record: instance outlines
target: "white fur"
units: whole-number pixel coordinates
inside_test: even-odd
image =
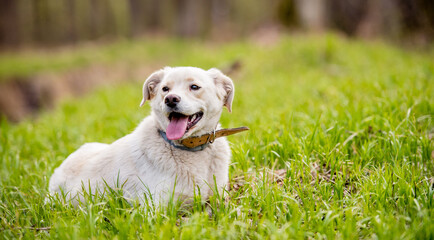
[[[197,136],[210,132],[217,127],[222,110],[222,106],[226,106],[230,111],[234,92],[234,88],[231,80],[216,69],[205,70],[191,67],[177,67],[160,70],[152,74],[146,81],[143,88],[143,97],[142,104],[151,99],[152,112],[150,116],[146,117],[131,134],[125,136],[110,144],[94,143],[86,143],[68,157],[55,171],[50,180],[49,189],[51,194],[63,192],[76,203],[84,186],[85,190],[91,192],[102,191],[106,184],[112,188],[123,187],[125,197],[135,199],[143,200],[146,194],[154,199],[156,204],[167,202],[173,192],[175,198],[189,199],[199,187],[202,199],[207,199],[213,192],[215,182],[218,190],[223,190],[228,182],[228,165],[230,161],[231,154],[227,139],[219,138],[202,151],[192,152],[174,148],[161,137],[158,130],[165,130],[169,123],[168,118],[170,111],[164,103],[164,99],[167,94],[176,94],[180,96],[179,111],[187,115],[200,111],[204,112],[203,118],[179,140],[192,136]],[[198,85],[202,88],[197,91],[190,90],[191,83]],[[170,92],[161,91],[162,86],[170,86]]]

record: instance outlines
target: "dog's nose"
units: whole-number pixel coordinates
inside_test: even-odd
[[[177,104],[181,101],[181,97],[175,94],[170,94],[165,97],[165,104],[169,107],[173,108],[177,106]]]

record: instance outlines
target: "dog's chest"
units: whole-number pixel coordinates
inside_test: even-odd
[[[187,181],[202,180],[209,181],[211,176],[213,175],[213,167],[215,159],[214,149],[211,148],[196,152],[192,152],[176,149],[172,147],[167,147],[157,151],[149,151],[143,155],[143,159],[139,162],[137,162],[138,175],[142,178],[146,178],[153,182],[169,178],[172,179],[183,180]]]

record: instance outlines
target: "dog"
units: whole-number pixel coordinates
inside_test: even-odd
[[[50,194],[62,193],[76,204],[83,199],[83,191],[104,193],[106,187],[117,189],[122,186],[124,197],[128,199],[137,199],[141,202],[150,197],[154,200],[155,204],[167,203],[170,199],[191,199],[198,191],[203,200],[207,199],[217,190],[223,193],[228,183],[228,168],[231,157],[230,147],[224,136],[247,129],[221,130],[219,120],[224,106],[230,113],[234,95],[234,85],[231,79],[219,70],[214,68],[208,70],[192,67],[167,67],[151,74],[143,84],[143,97],[140,106],[150,100],[151,114],[144,119],[133,132],[121,138],[110,144],[96,143],[87,143],[71,154],[64,161],[54,172],[49,182],[49,190]]]

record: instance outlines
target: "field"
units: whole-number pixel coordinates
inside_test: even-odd
[[[30,75],[43,70],[62,71],[101,62],[108,65],[127,61],[134,65],[165,66],[191,65],[207,69],[213,67],[225,68],[237,60],[241,68],[230,75],[237,86],[232,114],[224,111],[221,122],[224,127],[249,126],[249,132],[228,137],[233,154],[230,170],[230,189],[226,196],[213,196],[207,204],[197,201],[187,207],[174,202],[155,210],[143,208],[122,198],[120,189],[116,189],[106,198],[90,197],[77,208],[58,202],[44,203],[49,178],[56,167],[72,152],[85,142],[111,142],[131,132],[144,116],[149,114],[149,105],[139,109],[141,97],[141,81],[131,81],[117,86],[99,89],[79,99],[65,99],[55,110],[44,112],[36,119],[13,124],[3,120],[0,124],[0,239],[33,238],[79,239],[83,238],[237,239],[356,239],[434,239],[434,70],[434,51],[419,52],[399,49],[382,42],[366,42],[346,39],[332,34],[323,36],[284,36],[274,45],[262,45],[248,40],[227,44],[163,40],[122,42],[95,47],[79,47],[49,54],[37,52],[17,55],[10,54],[0,58],[0,76]]]

